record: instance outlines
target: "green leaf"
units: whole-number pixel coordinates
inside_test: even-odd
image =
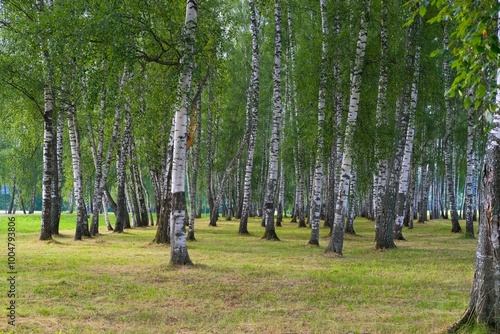
[[[476,92],[476,97],[479,99],[483,98],[486,94],[486,88],[483,84],[479,84]]]
[[[464,99],[464,108],[467,108],[471,106],[472,104],[472,100],[468,97]]]
[[[420,7],[419,11],[419,15],[422,17],[424,17],[427,11],[426,7],[422,7],[424,6]]]
[[[481,106],[482,102],[481,100],[476,100],[474,104],[474,109],[476,110]]]

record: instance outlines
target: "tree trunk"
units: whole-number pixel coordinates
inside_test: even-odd
[[[53,157],[55,166],[54,167],[54,173],[52,190],[52,207],[51,211],[52,219],[51,226],[52,230],[52,234],[57,235],[59,234],[59,226],[61,214],[62,200],[62,191],[63,167],[63,146],[64,124],[64,114],[61,109],[58,114],[58,121],[54,145],[55,145],[54,157]]]
[[[385,154],[383,154],[382,139],[382,130],[388,123],[386,111],[387,101],[387,82],[388,52],[387,21],[387,7],[386,0],[381,0],[380,4],[381,10],[380,17],[380,66],[379,73],[377,105],[376,109],[377,131],[377,135],[375,145],[375,158],[377,162],[377,166],[373,180],[373,211],[375,220],[377,220],[377,216],[381,214],[382,208],[382,198],[387,182],[387,167],[389,163]]]
[[[352,176],[350,181],[349,194],[349,207],[346,224],[345,231],[348,234],[354,235],[356,234],[354,228],[354,220],[356,216],[355,207],[356,196],[357,178],[356,172],[354,169],[352,172]]]
[[[209,226],[217,227],[216,223],[218,216],[218,208],[219,207],[215,208],[214,196],[213,181],[212,169],[213,161],[212,138],[213,130],[213,95],[212,82],[209,87],[209,99],[210,101],[207,113],[207,119],[206,158],[206,177],[207,195],[207,199],[209,207],[210,215],[210,219]]]
[[[33,187],[30,198],[30,204],[28,214],[33,214],[35,210],[36,192],[36,182],[33,186]]]
[[[325,252],[333,252],[342,255],[343,250],[344,230],[345,207],[347,200],[352,167],[352,155],[354,131],[358,113],[361,81],[361,76],[363,71],[367,37],[367,16],[370,10],[370,0],[365,0],[364,11],[362,15],[356,50],[355,63],[351,78],[351,88],[349,110],[345,133],[344,149],[341,169],[342,177],[339,184],[339,191],[336,203],[334,224],[333,225],[331,238],[328,246]]]
[[[178,93],[179,99],[175,115],[175,127],[172,166],[172,210],[170,214],[170,232],[171,248],[170,263],[173,265],[191,265],[192,263],[189,257],[186,243],[185,220],[186,213],[185,188],[187,124],[188,98],[194,64],[192,58],[194,46],[195,33],[197,28],[198,0],[187,0],[186,13],[186,18],[183,33],[183,38],[186,42],[184,52],[180,61],[181,69],[179,80]]]
[[[71,190],[69,196],[69,202],[68,213],[72,214],[74,210],[74,192],[75,191]]]
[[[295,80],[291,80],[290,86],[291,94],[291,110],[290,115],[291,123],[294,127],[295,135],[293,150],[295,178],[296,182],[295,186],[294,213],[292,216],[292,222],[297,222],[299,227],[306,227],[304,213],[304,184],[302,162],[302,140],[298,117],[299,113],[297,105],[297,92]],[[287,9],[288,13],[287,20],[289,43],[289,50],[290,76],[294,78],[296,64],[295,55],[295,42],[293,32],[291,7],[289,3]]]
[[[11,193],[11,197],[9,203],[8,210],[8,214],[12,214],[13,211],[15,198],[17,190],[16,187],[16,176],[14,176],[12,185],[10,193]]]
[[[319,238],[320,216],[322,201],[323,177],[323,158],[324,136],[325,108],[325,93],[327,81],[326,69],[327,63],[328,45],[329,33],[327,23],[327,17],[326,0],[320,0],[320,7],[322,27],[322,52],[320,68],[320,75],[317,122],[317,147],[311,201],[310,199],[311,211],[310,209],[311,235],[308,244],[319,246]]]
[[[456,332],[461,326],[472,321],[489,326],[496,333],[500,327],[500,238],[498,232],[500,228],[500,114],[495,114],[493,118],[494,125],[488,136],[485,162],[484,167],[481,194],[481,202],[482,208],[479,226],[478,243],[476,254],[476,262],[474,278],[469,305],[462,318],[452,325],[448,332]],[[499,96],[497,101],[500,105]]]
[[[474,136],[475,131],[474,128],[475,114],[474,109],[471,105],[468,110],[467,127],[468,131],[466,155],[467,155],[466,179],[465,192],[465,209],[466,231],[466,236],[470,238],[474,238],[473,210],[472,208],[473,200],[473,181],[475,170]]]
[[[190,176],[190,216],[188,233],[187,240],[196,241],[195,234],[194,226],[196,214],[196,203],[197,187],[198,175],[199,161],[201,150],[201,119],[202,121],[201,112],[201,96],[195,101],[196,107],[196,123],[197,129],[195,134],[194,143],[195,146],[191,152],[192,162],[192,172]]]
[[[131,145],[129,149],[130,156],[129,173],[130,171],[129,179],[130,183],[129,184],[129,195],[132,209],[132,213],[135,219],[135,227],[143,227],[140,208],[139,203],[138,188],[137,186],[136,171],[134,167],[135,163],[133,160],[131,151],[134,149],[133,138],[131,138]],[[147,214],[146,217],[147,220]]]
[[[251,95],[252,115],[251,130],[249,140],[243,190],[243,195],[242,210],[238,234],[249,234],[247,227],[251,201],[251,183],[253,171],[253,161],[257,134],[258,122],[259,85],[260,73],[259,56],[258,33],[258,25],[254,0],[249,0],[252,37],[252,64],[251,87],[250,91]]]
[[[83,176],[81,156],[81,149],[78,125],[76,113],[76,108],[73,104],[69,103],[67,107],[68,128],[71,152],[73,172],[73,180],[77,213],[75,237],[75,240],[82,240],[83,235],[84,236],[90,237],[90,233],[88,225],[87,211],[86,211],[83,188]]]
[[[113,228],[110,222],[108,211],[107,199],[103,197],[102,200],[102,205],[103,211],[105,218],[106,226],[108,231],[113,231]]]
[[[265,231],[263,239],[272,240],[279,240],[275,228],[274,211],[275,213],[275,198],[278,180],[278,166],[279,154],[280,132],[282,113],[281,80],[281,17],[280,0],[275,0],[274,12],[275,28],[275,36],[274,62],[273,73],[273,126],[271,136],[271,140],[269,148],[269,162],[265,197],[264,202],[265,213],[263,213],[265,220]]]
[[[462,231],[459,220],[457,209],[457,203],[455,190],[452,155],[452,147],[451,134],[453,123],[453,116],[454,112],[448,92],[450,88],[450,81],[451,83],[450,75],[449,56],[445,55],[443,62],[443,71],[445,94],[446,122],[446,129],[444,137],[444,156],[448,194],[448,198],[450,203],[450,211],[452,223],[452,227],[451,232],[457,233],[461,233]],[[445,23],[444,30],[443,46],[446,51],[448,47],[448,35],[447,26]]]
[[[408,112],[408,118],[409,118],[401,166],[401,171],[399,176],[397,200],[396,201],[396,217],[394,227],[394,238],[397,240],[406,240],[403,236],[402,229],[404,221],[408,190],[409,186],[409,179],[411,168],[411,163],[413,147],[413,142],[415,134],[415,116],[417,104],[420,69],[420,46],[417,46],[414,58],[414,67],[413,82],[411,88],[411,97]]]
[[[126,168],[128,152],[130,142],[131,124],[131,107],[129,101],[125,101],[125,129],[123,135],[122,141],[117,153],[117,160],[116,164],[117,174],[117,195],[116,220],[114,232],[117,233],[123,233],[124,228],[130,225],[128,212],[126,202],[126,196],[125,192],[126,182]]]
[[[100,115],[101,121],[97,139],[97,148],[94,141],[94,139],[90,140],[93,151],[95,170],[95,179],[93,197],[92,223],[90,229],[91,235],[94,236],[99,233],[99,214],[102,208],[104,188],[106,183],[118,135],[119,127],[119,123],[122,107],[121,103],[116,106],[111,136],[108,146],[107,154],[103,163],[104,139],[104,115],[106,108],[106,91],[104,88],[101,94]],[[119,90],[119,96],[120,96],[128,76],[127,71],[125,66],[121,79]],[[92,126],[88,121],[89,132],[89,136],[93,138]]]
[[[44,88],[44,135],[43,158],[43,169],[42,192],[42,212],[41,231],[39,239],[42,240],[52,240],[51,215],[52,201],[51,196],[52,182],[55,165],[53,163],[53,149],[54,151],[53,142],[53,118],[54,98],[52,89],[49,85]]]

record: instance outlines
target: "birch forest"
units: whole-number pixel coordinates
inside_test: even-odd
[[[39,240],[50,240],[58,234],[61,212],[75,212],[74,239],[86,241],[106,231],[123,232],[131,228],[155,226],[154,243],[170,245],[170,264],[190,265],[198,261],[189,256],[190,241],[197,241],[197,218],[209,217],[209,225],[215,229],[224,221],[237,221],[234,239],[248,234],[248,218],[257,217],[262,220],[262,234],[249,236],[280,242],[280,226],[292,223],[298,228],[310,229],[310,238],[303,243],[318,247],[324,254],[349,255],[349,248],[343,246],[346,235],[356,235],[356,217],[363,217],[373,222],[373,246],[375,250],[397,249],[395,242],[408,239],[406,231],[436,219],[447,219],[450,233],[479,239],[477,274],[489,269],[483,276],[494,288],[474,285],[470,307],[453,328],[458,328],[471,316],[499,328],[499,221],[490,215],[499,215],[498,147],[500,119],[497,112],[498,20],[499,4],[494,0],[483,1],[293,0],[188,0],[184,1],[130,0],[126,1],[4,0],[0,2],[0,208],[8,214],[41,212]],[[484,305],[482,295],[487,294],[492,305]],[[475,221],[484,229],[473,230]]]

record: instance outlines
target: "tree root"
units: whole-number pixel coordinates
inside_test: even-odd
[[[448,328],[447,332],[451,334],[452,333],[456,333],[461,327],[470,323],[473,317],[473,312],[472,310],[469,306],[460,319],[451,326]]]

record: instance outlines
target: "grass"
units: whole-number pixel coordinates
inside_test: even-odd
[[[208,227],[208,219],[196,220],[196,242],[189,242],[188,249],[195,266],[175,268],[169,266],[169,246],[150,244],[156,227],[132,229],[122,234],[108,233],[103,226],[99,237],[74,242],[74,216],[63,214],[61,226],[62,237],[55,237],[56,242],[38,242],[40,216],[16,215],[17,299],[17,313],[15,333],[361,333],[441,333],[461,316],[467,305],[472,282],[476,241],[450,233],[450,221],[432,221],[403,232],[408,241],[397,243],[398,249],[389,251],[373,251],[374,222],[357,218],[355,225],[357,236],[346,236],[343,257],[325,256],[323,252],[328,242],[327,229],[321,229],[320,248],[307,245],[310,229],[298,229],[295,224],[287,223],[276,231],[282,242],[272,242],[260,240],[264,232],[258,219],[249,221],[250,236],[238,236],[238,221],[219,220],[217,229]],[[0,295],[0,305],[4,315],[0,321],[0,332],[12,330],[6,321],[8,298],[2,291]],[[0,215],[0,243],[6,246],[7,216]],[[5,255],[0,263],[4,274],[1,278],[0,290],[7,291]],[[477,334],[486,332],[475,328]]]

